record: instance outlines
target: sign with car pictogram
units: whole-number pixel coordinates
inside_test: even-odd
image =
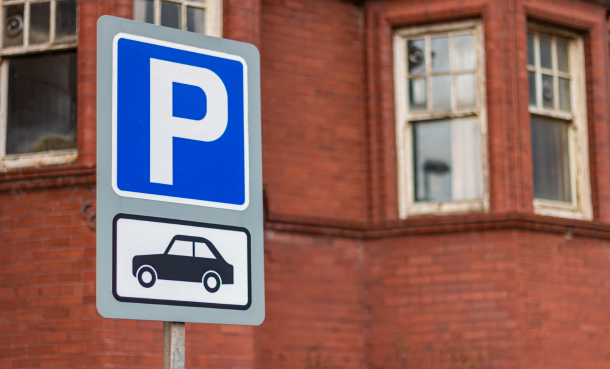
[[[258,325],[264,318],[263,232],[259,53],[253,45],[123,19],[104,16],[98,21],[97,260],[97,307],[102,316],[110,318]]]

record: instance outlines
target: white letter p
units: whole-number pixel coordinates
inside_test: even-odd
[[[228,100],[226,87],[218,75],[209,69],[180,64],[151,58],[150,63],[150,182],[173,185],[173,137],[209,142],[220,138],[226,129],[228,121]],[[207,99],[207,114],[200,120],[186,119],[173,116],[173,82],[196,86],[203,90]]]

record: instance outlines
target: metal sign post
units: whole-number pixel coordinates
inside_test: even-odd
[[[98,21],[97,101],[97,310],[103,317],[111,318],[164,321],[164,368],[184,368],[184,322],[253,325],[261,324],[265,317],[264,277],[260,77],[260,57],[257,49],[252,45],[105,15]]]
[[[185,323],[175,322],[163,322],[163,338],[164,350],[163,355],[164,365],[164,369],[185,369]]]

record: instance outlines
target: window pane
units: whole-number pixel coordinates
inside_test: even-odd
[[[418,40],[412,40],[408,42],[408,47],[407,54],[409,65],[409,74],[421,74],[425,73],[425,43],[423,39]]]
[[[176,240],[172,245],[168,253],[168,254],[172,255],[185,256],[193,257],[193,242],[189,241],[186,241]]]
[[[418,78],[416,79],[409,79],[409,106],[410,110],[427,110],[426,79],[424,78]]]
[[[17,57],[9,59],[7,136],[6,149],[7,155],[70,149],[76,149],[76,51]]]
[[[528,72],[529,74],[529,89],[530,105],[535,106],[537,106],[536,82],[536,76],[535,72]]]
[[[483,193],[483,187],[481,157],[481,136],[478,118],[464,118],[466,119],[445,120],[413,124],[415,196],[415,201],[454,201],[480,199]]]
[[[162,2],[161,13],[161,25],[164,26],[174,28],[180,28],[180,5],[172,3],[166,2]]]
[[[444,75],[442,76],[438,76],[432,77],[432,94],[433,110],[449,110],[451,107],[451,77],[448,75]]]
[[[204,9],[191,7],[187,7],[187,30],[193,32],[201,33],[205,33],[205,13]]]
[[[541,67],[545,68],[552,69],[552,60],[551,43],[552,39],[544,36],[540,36],[540,53]]]
[[[455,48],[454,52],[455,56],[455,70],[470,70],[475,69],[476,65],[476,56],[474,43],[474,39],[473,35],[459,35],[461,36],[456,36],[454,40]]]
[[[201,243],[197,242],[195,244],[195,256],[203,258],[216,259],[216,258],[209,248],[205,243]]]
[[[570,84],[570,80],[563,78],[558,78],[559,96],[559,101],[560,107],[559,105],[560,110],[569,111],[571,110],[571,105]]]
[[[534,36],[532,33],[528,33],[527,36],[527,43],[528,61],[528,65],[530,65],[534,66],[535,64],[535,53],[534,40]]]
[[[24,21],[23,17],[24,11],[24,7],[23,3],[18,5],[8,6],[4,6],[5,21],[4,19],[3,45],[4,47],[22,45],[23,43],[23,35]]]
[[[460,74],[456,76],[456,89],[457,107],[458,109],[469,108],[475,107],[476,103],[476,94],[475,73],[470,73],[468,74]]]
[[[415,192],[415,201],[448,201],[452,200],[451,171],[451,122],[448,120],[443,121],[420,123],[413,124],[413,145]]]
[[[58,0],[56,4],[56,29],[55,42],[61,42],[70,41],[76,39],[77,6],[76,0]]]
[[[568,42],[560,40],[557,41],[558,70],[564,72],[569,72],[569,65],[568,46]]]
[[[535,198],[542,199],[571,202],[571,189],[568,144],[568,127],[569,123],[548,118],[532,116],[532,150],[534,177],[534,192]]]
[[[543,97],[543,107],[548,108],[554,108],[554,88],[553,77],[549,75],[544,75],[543,73],[542,77]]]
[[[154,24],[154,0],[134,0],[134,20]]]
[[[29,43],[32,44],[49,42],[50,36],[50,2],[44,3],[34,3],[30,4],[30,22]]]
[[[449,37],[442,37],[440,38],[432,38],[431,43],[432,72],[444,72],[449,71],[450,67],[449,58]]]

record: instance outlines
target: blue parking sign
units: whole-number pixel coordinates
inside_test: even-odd
[[[114,40],[112,183],[114,191],[121,196],[237,210],[245,210],[249,204],[248,173],[247,65],[240,56],[121,33]]]

